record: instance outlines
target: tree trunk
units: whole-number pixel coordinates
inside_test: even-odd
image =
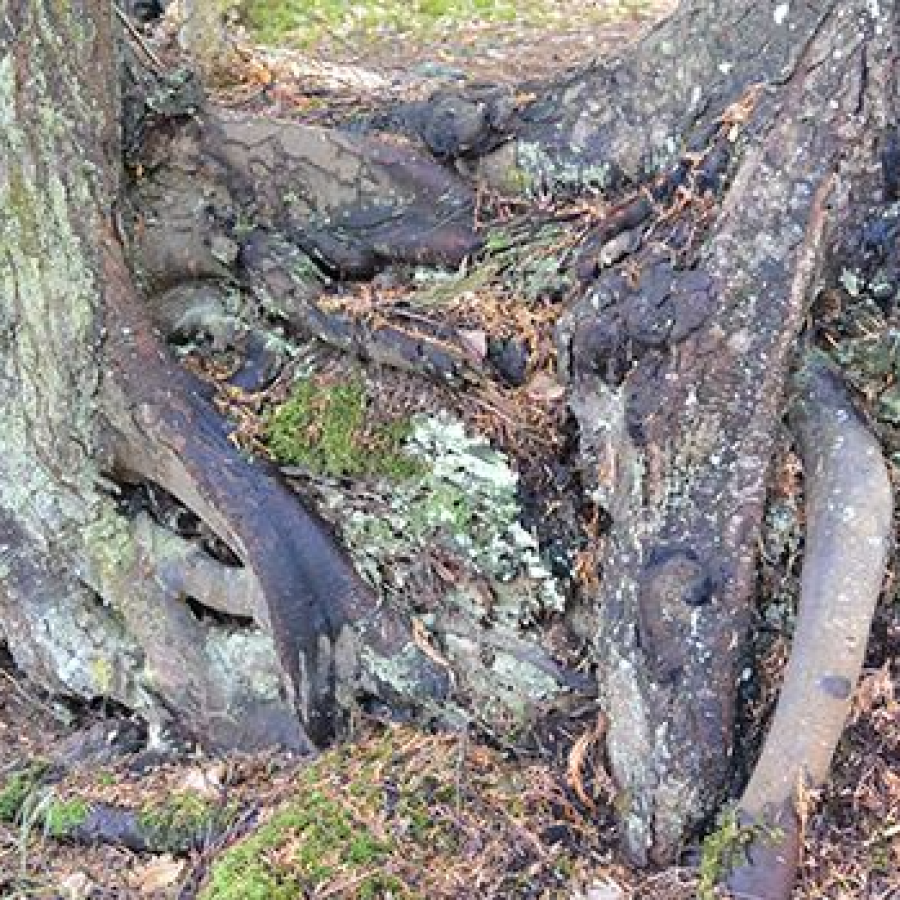
[[[884,200],[879,153],[894,122],[895,4],[858,1],[825,3],[687,2],[630,53],[550,86],[531,86],[533,103],[500,91],[461,91],[390,111],[375,122],[406,137],[331,131],[217,110],[183,86],[142,105],[145,72],[125,79],[124,147],[120,145],[111,9],[100,0],[72,4],[0,2],[1,226],[0,288],[5,394],[22,402],[0,406],[0,516],[3,520],[0,631],[21,667],[52,691],[115,699],[152,717],[176,718],[215,745],[328,741],[360,694],[432,710],[446,704],[449,664],[472,690],[535,710],[583,688],[527,628],[522,597],[505,631],[453,608],[433,618],[439,653],[421,645],[406,617],[363,582],[325,524],[304,508],[275,472],[235,451],[199,384],[169,358],[154,326],[168,332],[236,286],[262,304],[278,304],[293,327],[333,346],[460,385],[472,374],[448,328],[426,338],[328,313],[316,303],[324,279],[367,279],[391,263],[453,266],[480,250],[473,177],[539,197],[605,192],[569,274],[575,285],[559,330],[559,352],[579,435],[583,480],[612,523],[594,607],[602,705],[609,721],[607,745],[628,851],[639,861],[669,862],[731,790],[736,695],[755,587],[756,549],[787,374],[815,293],[833,280],[848,226]],[[205,555],[124,501],[134,481],[160,486],[202,519],[238,563]],[[222,619],[192,615],[186,597],[218,611]],[[502,672],[519,665],[529,672],[509,689]],[[552,601],[531,619],[552,619]]]
[[[7,396],[22,396],[22,403],[4,405],[3,508],[5,545],[2,629],[14,657],[24,670],[50,689],[85,697],[109,696],[156,719],[172,716],[210,745],[247,746],[277,742],[297,747],[326,740],[335,732],[338,694],[344,710],[357,689],[383,695],[392,681],[408,685],[407,696],[443,690],[443,675],[415,649],[404,622],[377,604],[321,521],[304,510],[283,483],[234,449],[198,385],[168,359],[138,299],[122,248],[122,192],[115,51],[111,6],[98,0],[61,9],[57,4],[5,5],[3,42],[4,174],[0,204],[4,211],[3,307]],[[150,478],[196,511],[237,555],[248,585],[242,617],[256,628],[199,621],[184,602],[184,549],[156,538],[157,527],[145,517],[122,515],[115,479]]]
[[[734,150],[740,159],[713,215],[707,237],[685,244],[683,233],[662,231],[663,246],[644,245],[633,280],[616,270],[600,275],[571,313],[565,331],[575,392],[589,395],[582,408],[602,411],[602,418],[582,418],[582,428],[601,446],[614,524],[602,582],[600,642],[603,696],[610,723],[608,743],[612,768],[629,804],[625,818],[628,847],[638,859],[672,860],[682,840],[726,795],[730,782],[735,699],[755,582],[755,556],[765,497],[767,472],[784,394],[784,377],[813,297],[825,281],[827,252],[855,191],[871,189],[870,173],[878,167],[878,141],[891,119],[889,88],[892,31],[861,7],[851,15],[843,3],[818,22],[813,38],[793,56],[791,73],[775,70],[768,77],[787,76],[778,94],[759,94]],[[725,113],[721,128],[736,129],[732,114]]]

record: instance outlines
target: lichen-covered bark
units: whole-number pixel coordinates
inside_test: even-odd
[[[849,186],[876,163],[878,130],[886,125],[891,52],[889,11],[861,3],[834,5],[801,56],[771,106],[762,100],[732,183],[695,261],[683,262],[673,250],[646,245],[631,271],[603,273],[570,317],[563,331],[576,393],[584,398],[581,425],[600,473],[598,488],[609,497],[614,523],[603,576],[599,645],[603,699],[610,724],[607,741],[612,769],[622,791],[626,844],[635,858],[668,861],[675,856],[684,837],[718,806],[729,785],[734,703],[740,658],[755,579],[754,563],[768,468],[782,396],[782,385],[796,338],[820,278],[833,220],[848,203]]]
[[[58,4],[4,2],[0,8],[0,338],[2,401],[0,405],[0,509],[4,521],[0,626],[16,659],[29,671],[57,689],[134,698],[138,691],[129,671],[131,653],[115,614],[98,604],[73,563],[81,525],[100,515],[107,502],[98,491],[96,423],[99,372],[94,357],[102,341],[97,232],[115,194],[116,126],[107,82],[86,77],[87,60],[102,71],[111,72],[111,16],[86,14],[82,8],[62,13]]]
[[[100,394],[109,329],[128,327],[106,318],[106,299],[110,289],[103,257],[117,252],[113,226],[120,173],[113,10],[106,2],[6,4],[0,7],[0,107],[2,114],[0,189],[0,312],[3,316],[0,493],[4,549],[0,590],[0,629],[15,659],[27,673],[51,689],[81,696],[109,696],[155,717],[180,706],[188,721],[208,723],[210,742],[237,743],[235,727],[247,733],[248,722],[237,723],[236,708],[250,712],[260,703],[282,717],[285,740],[298,728],[279,696],[278,671],[269,638],[261,637],[255,676],[249,682],[216,676],[234,669],[237,656],[226,641],[212,635],[152,575],[152,562],[129,523],[118,511],[105,481],[111,461]]]
[[[627,183],[639,183],[676,159],[688,137],[701,134],[754,83],[778,84],[786,81],[831,8],[828,3],[716,2],[686,0],[635,47],[578,73],[547,90],[535,85],[536,99],[520,111],[511,129],[513,140],[478,162],[478,169],[491,183],[511,189],[553,194],[589,188],[605,192]]]

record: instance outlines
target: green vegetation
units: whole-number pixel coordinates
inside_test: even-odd
[[[248,0],[240,6],[246,22],[259,40],[272,44],[309,45],[328,32],[366,35],[386,31],[405,32],[426,32],[449,24],[475,20],[497,22],[510,22],[523,15],[511,0],[422,0],[348,3],[344,0]],[[541,11],[543,4],[534,3],[535,12]]]
[[[520,22],[534,25],[559,26],[571,24],[572,7],[549,0],[535,0],[527,4],[505,0],[392,0],[349,2],[345,0],[245,0],[234,5],[239,15],[260,42],[276,45],[308,46],[331,35],[348,36],[377,36],[385,33],[434,35],[449,27],[474,23],[502,24]],[[579,15],[592,22],[612,20],[640,14],[647,7],[647,0],[619,0],[619,2],[579,8]]]
[[[232,807],[220,808],[194,791],[175,792],[159,802],[146,806],[139,814],[138,823],[149,845],[163,849],[184,848],[198,843],[203,837],[223,830],[234,817],[236,810]]]
[[[72,798],[65,800],[54,800],[47,808],[44,818],[44,826],[47,834],[56,838],[64,837],[69,834],[85,821],[90,811],[90,806],[85,800],[78,798]]]
[[[21,771],[12,774],[0,783],[0,822],[15,822],[26,800],[39,784],[47,768],[46,763],[37,763]]]
[[[370,425],[367,421],[367,401],[364,384],[359,379],[335,384],[320,378],[305,378],[296,382],[289,399],[269,415],[266,422],[265,440],[278,462],[303,466],[313,472],[334,477],[380,477],[392,481],[402,481],[416,476],[422,469],[421,463],[403,453],[401,445],[411,432],[411,422],[400,420],[381,425]]]
[[[751,842],[753,838],[752,830],[740,824],[735,809],[730,809],[721,815],[717,829],[707,836],[703,842],[700,865],[700,879],[698,887],[698,897],[702,900],[713,900],[717,896],[716,888],[721,879]]]
[[[43,795],[34,807],[36,814],[33,821],[43,824],[44,831],[51,836],[57,838],[66,836],[85,820],[90,810],[88,802],[79,798],[59,799],[54,796],[51,788],[42,791]],[[35,803],[29,800],[41,786],[41,782],[47,770],[47,764],[39,762],[9,776],[0,785],[0,822],[14,823],[23,815],[26,803]]]
[[[352,745],[344,745],[322,754],[296,777],[293,798],[250,836],[223,853],[213,864],[199,900],[284,900],[324,894],[350,900],[433,900],[461,896],[475,871],[494,880],[480,882],[478,896],[520,897],[525,889],[545,888],[541,896],[559,896],[560,879],[568,879],[590,852],[580,841],[595,839],[596,829],[585,827],[566,832],[570,839],[559,843],[559,813],[539,790],[529,796],[528,787],[544,777],[525,771],[498,751],[464,744],[453,734],[431,735],[398,726],[371,733]],[[534,836],[532,841],[521,840],[524,833]],[[553,835],[546,844],[540,836]]]
[[[412,898],[398,878],[378,872],[357,875],[383,862],[391,848],[390,844],[378,840],[367,830],[357,825],[343,807],[316,791],[311,791],[308,795],[283,809],[252,836],[227,852],[214,864],[208,885],[200,895],[202,900],[287,900],[306,895],[338,875],[354,886],[354,893],[341,896],[360,898]]]

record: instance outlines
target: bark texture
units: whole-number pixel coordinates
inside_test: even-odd
[[[891,542],[894,501],[881,447],[859,415],[838,372],[815,355],[805,362],[797,379],[791,419],[804,462],[807,529],[799,613],[790,657],[776,711],[758,762],[740,800],[739,813],[754,835],[745,860],[729,875],[729,887],[738,895],[770,900],[789,900],[799,861],[806,788],[820,788],[827,779],[833,755],[841,735],[864,660],[871,622],[882,588]]]
[[[766,476],[793,346],[821,278],[833,226],[849,203],[850,186],[878,163],[877,137],[888,122],[892,51],[889,13],[862,4],[817,6],[815,36],[768,73],[770,84],[756,99],[731,182],[695,255],[680,234],[664,232],[668,246],[645,242],[632,271],[602,273],[570,315],[561,334],[578,395],[582,430],[601,496],[608,496],[614,523],[600,594],[601,689],[610,724],[607,742],[613,772],[621,789],[627,848],[636,859],[666,862],[675,858],[683,840],[724,799],[730,784],[735,695],[755,578],[755,554],[765,496]],[[801,37],[808,9],[791,10],[783,21],[765,27],[777,45],[795,12]]]

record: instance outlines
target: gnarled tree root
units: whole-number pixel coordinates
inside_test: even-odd
[[[324,523],[304,508],[287,486],[260,461],[247,461],[229,441],[222,423],[186,372],[167,358],[149,324],[137,305],[131,281],[120,254],[111,248],[104,261],[109,303],[121,326],[108,339],[108,357],[115,377],[104,382],[110,419],[112,463],[120,473],[153,481],[178,498],[208,524],[244,565],[235,574],[249,586],[238,612],[250,611],[259,624],[270,628],[292,702],[311,741],[320,745],[340,731],[341,712],[357,693],[368,692],[391,700],[392,678],[414,693],[442,694],[446,688],[445,676],[415,647],[409,627],[399,616],[380,606]],[[134,572],[135,590],[150,582],[158,583],[167,596],[184,593],[191,567],[182,565],[179,572]],[[209,576],[192,571],[209,588]]]
[[[824,783],[849,710],[851,697],[863,663],[869,629],[882,584],[890,542],[893,502],[891,487],[880,446],[857,413],[839,375],[821,358],[813,357],[798,376],[798,393],[790,417],[805,466],[807,533],[799,610],[793,647],[773,721],[756,767],[739,804],[739,817],[753,832],[746,861],[729,872],[727,885],[741,900],[788,900],[796,877],[802,840],[799,806],[804,788]]]

